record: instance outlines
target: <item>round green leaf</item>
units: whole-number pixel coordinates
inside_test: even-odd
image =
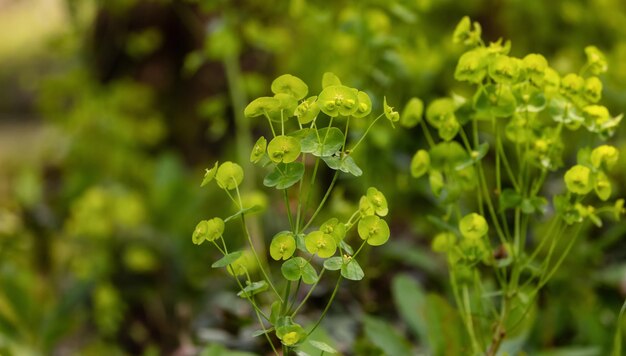
[[[207,184],[213,180],[217,172],[219,162],[216,162],[214,166],[210,169],[206,169],[205,172],[202,183],[201,182],[201,187],[205,186]]]
[[[254,100],[244,109],[244,113],[246,117],[256,117],[264,115],[269,115],[269,113],[275,112],[280,109],[281,103],[277,98],[271,97],[261,97]]]
[[[240,258],[242,257],[243,253],[243,251],[238,251],[227,254],[220,259],[214,263],[213,263],[211,267],[214,268],[220,268],[225,267],[232,264]]]
[[[402,112],[400,119],[400,124],[404,127],[409,128],[413,127],[417,125],[421,122],[423,114],[424,108],[423,102],[418,98],[414,97],[409,100]]]
[[[304,165],[299,162],[293,162],[286,164],[280,163],[269,173],[264,177],[263,184],[268,187],[274,187],[277,189],[285,189],[290,187],[297,183],[304,176]]]
[[[344,263],[343,262],[343,257],[337,256],[326,259],[323,264],[325,269],[333,271],[341,269]]]
[[[357,109],[352,115],[353,117],[360,118],[364,117],[370,114],[372,109],[372,103],[370,98],[368,94],[364,92],[360,91],[357,93],[358,103]]]
[[[590,192],[594,187],[592,179],[591,170],[587,167],[580,165],[575,165],[566,172],[564,176],[565,183],[568,190],[573,193],[581,195],[584,195]]]
[[[323,342],[313,340],[309,340],[309,343],[315,348],[321,351],[332,354],[336,354],[339,352],[333,348],[329,345]]]
[[[375,215],[375,209],[371,202],[368,200],[366,196],[362,196],[359,202],[359,210],[361,215],[364,216],[368,216]]]
[[[278,94],[280,93],[287,94],[293,97],[297,100],[304,98],[308,92],[308,86],[299,78],[289,74],[285,74],[280,76],[273,81],[271,85],[271,89],[274,94]]]
[[[300,257],[295,257],[290,259],[283,263],[281,267],[281,271],[283,275],[287,280],[292,281],[296,281],[302,278],[302,281],[307,284],[312,284],[316,282],[318,278],[317,274],[314,268],[304,258]]]
[[[267,148],[269,159],[276,163],[288,163],[292,162],[296,160],[300,154],[301,150],[301,146],[299,140],[295,138],[290,136],[277,136],[271,140]]]
[[[412,159],[410,168],[411,174],[414,178],[418,178],[425,174],[429,170],[430,166],[430,158],[429,153],[425,150],[418,150],[415,154]]]
[[[238,296],[242,298],[249,298],[255,295],[265,291],[269,288],[269,286],[266,281],[262,280],[262,281],[253,282],[248,284],[247,285],[243,290],[237,293],[237,297]]]
[[[351,258],[348,258],[341,267],[341,275],[348,280],[352,280],[357,281],[363,279],[364,273],[362,269],[356,260]]]
[[[232,190],[238,187],[241,183],[244,177],[243,170],[238,164],[228,161],[223,163],[219,167],[217,171],[216,178],[217,183],[220,188],[227,190]]]
[[[316,254],[322,258],[327,258],[332,256],[335,254],[337,247],[334,237],[332,235],[326,234],[321,231],[315,231],[310,233],[305,236],[305,245],[308,252],[312,254]]]
[[[267,147],[267,140],[262,135],[257,141],[254,146],[251,153],[250,157],[250,161],[254,163],[258,163],[264,155]]]
[[[346,228],[345,224],[340,222],[337,218],[331,218],[325,222],[320,226],[319,230],[325,234],[333,236],[336,244],[339,245],[341,241],[345,238],[346,232]]]
[[[462,218],[459,224],[459,228],[462,236],[468,239],[473,240],[478,239],[487,234],[489,228],[485,218],[478,214],[474,213],[470,213]]]
[[[386,216],[388,213],[388,206],[387,201],[383,193],[374,187],[370,187],[367,191],[367,198],[375,209],[375,213],[380,216]]]
[[[281,259],[286,260],[290,258],[294,253],[296,248],[296,241],[292,233],[288,231],[283,231],[275,235],[271,242],[270,247],[270,253],[271,257],[275,260],[279,260]]]
[[[299,123],[303,125],[309,123],[315,119],[319,113],[320,109],[318,104],[316,100],[317,100],[317,96],[313,96],[302,102],[295,110],[294,114],[298,119]]]
[[[305,153],[310,153],[318,157],[325,157],[330,156],[338,152],[344,144],[344,135],[342,131],[335,127],[330,127],[317,130],[313,129],[309,131],[307,135],[301,140],[301,151]]]
[[[374,246],[378,246],[382,245],[387,242],[390,236],[390,231],[388,226],[386,222],[376,215],[363,217],[358,224],[358,233],[360,237],[364,240],[366,240],[369,245]]]
[[[344,116],[349,116],[358,110],[358,90],[341,85],[332,85],[323,89],[318,98],[318,104],[322,112],[323,112],[329,116],[334,117],[341,115]]]
[[[436,128],[437,128],[450,117],[454,117],[455,106],[454,101],[450,98],[441,98],[435,100],[431,102],[427,108],[426,113],[426,118],[429,124]]]

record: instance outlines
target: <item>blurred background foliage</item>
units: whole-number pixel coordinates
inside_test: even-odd
[[[255,328],[249,307],[232,293],[235,283],[226,275],[208,268],[217,256],[209,249],[195,248],[190,239],[195,222],[232,208],[215,191],[199,188],[203,168],[219,159],[247,162],[252,139],[263,132],[242,115],[249,98],[265,95],[274,77],[290,72],[319,90],[321,74],[331,70],[351,86],[367,89],[376,107],[382,107],[382,95],[399,110],[414,95],[426,101],[454,92],[462,94],[468,89],[453,80],[453,71],[462,49],[452,44],[451,33],[461,17],[468,15],[480,23],[488,40],[512,39],[512,54],[542,53],[563,75],[584,63],[583,47],[594,44],[609,56],[609,72],[603,76],[606,106],[615,114],[626,112],[626,4],[620,0],[525,1],[519,0],[369,0],[363,1],[241,0],[0,0],[0,299],[0,355],[63,354],[136,354],[221,355],[227,348],[264,354],[262,339],[249,336]],[[350,211],[352,198],[375,184],[390,200],[392,241],[370,257],[368,278],[356,288],[343,288],[319,335],[347,354],[378,355],[383,348],[420,353],[428,346],[438,355],[461,355],[464,336],[447,288],[445,264],[429,247],[434,227],[425,219],[436,203],[423,182],[409,179],[410,155],[425,145],[420,129],[376,129],[368,145],[355,158],[366,174],[357,183],[343,179],[329,206],[335,215]],[[605,355],[610,350],[619,310],[626,293],[626,223],[589,227],[585,239],[579,242],[554,281],[543,292],[534,324],[525,326],[525,353],[549,355]],[[270,236],[285,222],[275,220],[273,200],[256,190],[261,185],[248,166],[244,197],[267,207],[256,223],[256,234]],[[626,179],[626,138],[623,127],[610,142],[620,148],[622,157],[614,194],[623,196]],[[330,285],[312,297],[312,304],[323,305]],[[575,151],[566,154],[573,163]]]

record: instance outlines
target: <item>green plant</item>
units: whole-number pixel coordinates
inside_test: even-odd
[[[286,74],[275,79],[270,87],[275,96],[256,98],[243,111],[248,118],[260,117],[267,120],[273,138],[260,137],[252,149],[250,161],[270,170],[262,181],[265,186],[280,191],[284,200],[288,228],[275,234],[267,251],[258,251],[246,223],[246,216],[259,209],[245,204],[239,189],[244,177],[244,171],[238,164],[231,162],[216,163],[211,169],[207,169],[202,186],[214,180],[232,202],[238,211],[223,219],[218,217],[202,221],[197,225],[192,238],[195,245],[210,241],[224,256],[211,266],[225,269],[234,277],[240,289],[239,296],[248,300],[254,309],[261,327],[258,335],[264,335],[274,352],[279,354],[270,336],[273,331],[282,344],[284,355],[306,341],[323,352],[333,352],[331,347],[318,341],[307,339],[323,319],[335,297],[342,279],[357,281],[364,277],[364,273],[356,258],[366,245],[377,246],[384,244],[390,237],[389,227],[382,218],[388,214],[387,202],[383,193],[372,187],[361,197],[358,207],[346,222],[334,217],[320,223],[317,219],[341,172],[358,177],[363,173],[351,156],[380,118],[385,117],[393,124],[400,115],[384,102],[384,113],[371,121],[367,129],[353,145],[348,142],[350,121],[367,119],[372,110],[372,103],[367,93],[345,86],[333,73],[325,73],[322,83],[323,89],[318,96],[307,97],[309,87],[299,78]],[[308,331],[295,321],[299,314],[326,271],[340,271],[334,289],[317,322]],[[317,179],[323,164],[334,171],[332,180],[317,207],[310,209],[313,187],[321,183]],[[224,238],[225,225],[239,221],[248,244],[246,248],[232,247],[232,242]],[[266,260],[268,253],[272,260],[281,263],[281,284],[277,283]],[[346,239],[354,227],[362,241],[355,251]],[[299,300],[299,292],[303,284],[311,286],[305,296]],[[312,172],[306,169],[308,157],[314,159]],[[298,202],[294,210],[290,202],[293,198]],[[344,125],[343,130],[333,125],[338,122]],[[318,273],[317,265],[324,267]]]
[[[599,214],[612,212],[617,220],[623,211],[623,198],[610,205],[601,204],[611,198],[611,183],[607,174],[617,164],[618,152],[613,146],[602,145],[593,149],[577,146],[578,136],[591,132],[594,138],[606,139],[613,134],[622,117],[611,117],[607,109],[597,104],[601,98],[602,82],[597,76],[608,69],[603,54],[592,45],[584,49],[588,59],[578,74],[559,75],[540,54],[530,54],[521,59],[510,56],[510,41],[498,40],[487,45],[482,41],[480,25],[464,17],[453,34],[454,43],[463,43],[469,49],[460,56],[454,75],[456,79],[475,88],[471,99],[456,95],[431,101],[426,110],[426,120],[416,120],[415,124],[421,124],[429,148],[417,151],[410,164],[413,177],[428,175],[430,186],[444,212],[441,217],[429,217],[441,231],[432,241],[432,250],[447,254],[452,290],[474,354],[496,355],[506,339],[512,340],[506,349],[521,345],[533,321],[538,293],[554,275],[572,248],[585,222],[590,221],[599,227],[603,225]],[[569,145],[577,154],[577,163],[566,171],[563,178],[565,193],[556,194],[554,188],[548,186],[549,174],[564,166],[564,152]],[[403,114],[421,118],[421,107],[410,103]],[[438,138],[430,133],[435,128]]]

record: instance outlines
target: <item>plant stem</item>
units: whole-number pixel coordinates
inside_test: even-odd
[[[314,220],[323,207],[331,192],[337,179],[339,171],[335,171],[331,182],[322,200],[313,214],[308,222],[304,227],[302,231],[306,230]]]
[[[373,126],[380,118],[384,116],[384,112],[383,114],[379,115],[376,119],[372,121],[368,127],[365,132],[361,137],[357,143],[348,151],[351,153],[353,153],[367,135]]]
[[[342,276],[340,275],[337,280],[336,284],[331,296],[326,305],[319,319],[307,335],[307,337],[310,336],[319,325],[324,318],[330,307],[338,291],[340,283],[342,279]]]
[[[313,284],[304,298],[299,304],[297,308],[292,312],[291,316],[293,319],[297,313],[304,305],[309,298],[315,288],[318,284],[322,277],[325,271],[323,268],[319,275],[317,281]]]

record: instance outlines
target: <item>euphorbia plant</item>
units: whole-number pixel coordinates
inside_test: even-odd
[[[459,95],[434,100],[426,107],[426,121],[421,120],[422,110],[419,100],[409,102],[401,120],[421,125],[429,147],[416,152],[410,164],[413,177],[427,175],[433,193],[439,200],[444,216],[430,218],[442,230],[432,240],[432,249],[447,255],[452,290],[471,343],[472,354],[496,355],[505,339],[519,336],[532,321],[537,295],[555,273],[574,244],[584,224],[589,221],[598,226],[602,225],[601,214],[608,213],[618,218],[623,211],[624,199],[607,204],[612,192],[608,172],[617,164],[618,150],[608,144],[592,148],[580,147],[573,135],[589,135],[594,140],[610,138],[622,117],[612,117],[606,108],[597,104],[601,98],[602,81],[596,76],[606,71],[607,65],[602,52],[591,46],[586,48],[587,61],[578,74],[561,75],[549,66],[547,61],[541,54],[530,54],[520,59],[509,55],[510,42],[499,41],[486,45],[481,38],[480,26],[466,17],[458,25],[453,36],[454,42],[466,45],[468,50],[460,56],[454,75],[456,79],[473,87],[473,96],[466,98]],[[562,186],[558,194],[546,186],[551,172],[561,177]],[[577,151],[577,165],[564,164],[564,152]],[[558,169],[567,166],[564,174]]]
[[[285,354],[306,341],[323,352],[331,352],[333,348],[323,343],[307,339],[324,317],[336,295],[342,279],[357,281],[365,277],[357,258],[365,246],[380,246],[390,238],[390,230],[383,217],[389,213],[384,194],[372,186],[365,192],[352,216],[343,221],[336,217],[323,221],[317,219],[341,172],[358,177],[363,173],[351,156],[377,121],[384,116],[393,123],[400,115],[385,104],[385,112],[374,119],[369,119],[373,104],[365,92],[346,86],[332,73],[325,73],[322,83],[323,89],[317,96],[308,96],[308,86],[297,77],[287,74],[276,78],[270,87],[275,96],[255,98],[244,110],[247,118],[266,120],[271,132],[271,138],[260,137],[252,149],[250,161],[269,170],[262,183],[267,187],[279,190],[285,205],[284,229],[273,236],[267,251],[258,251],[246,225],[246,216],[255,211],[255,207],[247,207],[242,200],[239,188],[245,174],[240,165],[232,162],[217,163],[206,171],[202,186],[214,180],[236,207],[233,215],[223,218],[217,217],[199,222],[193,234],[193,242],[199,244],[208,241],[224,255],[212,265],[216,268],[225,268],[235,279],[240,289],[238,296],[247,299],[254,309],[261,328],[258,335],[264,335],[274,352],[279,354],[272,338],[272,332],[279,339]],[[298,314],[323,276],[337,272],[335,286],[317,322],[308,329],[298,324]],[[318,176],[324,166],[333,171],[333,178],[316,208],[310,206],[313,186],[321,183]],[[239,222],[249,246],[235,246],[223,236],[228,226]],[[354,144],[347,141],[351,120],[371,120],[370,124]],[[299,293],[303,285],[308,285],[308,292],[303,296]],[[281,278],[276,279],[273,266],[279,267]],[[289,202],[293,199],[297,201],[295,209]],[[312,170],[307,169],[307,162],[312,162]],[[357,234],[361,239],[350,238]]]

